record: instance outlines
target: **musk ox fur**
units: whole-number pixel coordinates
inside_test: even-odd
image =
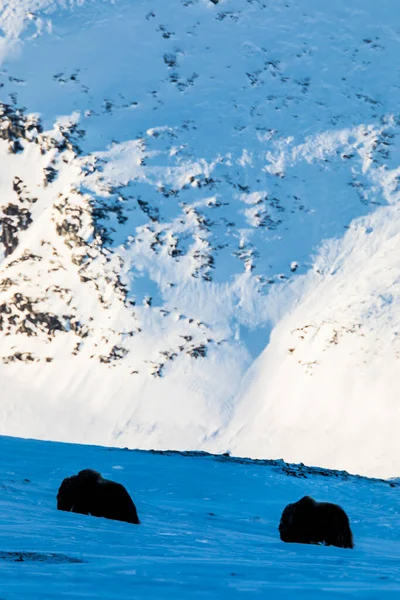
[[[103,478],[100,473],[91,469],[85,469],[74,475],[63,480],[57,494],[57,509],[77,513],[121,521],[136,524],[140,523],[135,505],[132,500],[129,494],[123,485]]]
[[[286,506],[282,514],[279,526],[280,539],[285,542],[303,543],[310,544],[324,544],[328,546],[335,546],[345,548],[354,548],[353,537],[349,522],[348,516],[342,508],[335,504],[324,502],[318,502],[309,496],[305,496],[298,501]]]

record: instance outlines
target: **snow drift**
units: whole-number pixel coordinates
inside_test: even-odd
[[[277,599],[343,597],[387,599],[399,595],[398,482],[370,480],[338,472],[270,461],[242,461],[219,456],[148,452],[23,440],[0,437],[1,529],[3,533],[0,551],[1,593],[5,598],[115,598],[119,600],[133,598],[167,599],[264,597],[268,594]],[[136,525],[56,510],[56,494],[62,478],[87,467],[96,468],[128,489],[137,505],[142,524]],[[355,538],[355,549],[280,542],[278,527],[283,508],[306,493],[310,493],[318,499],[339,503],[348,513]]]

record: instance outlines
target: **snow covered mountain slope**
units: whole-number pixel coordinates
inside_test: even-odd
[[[6,599],[101,598],[265,598],[266,594],[274,598],[397,598],[400,590],[398,517],[399,511],[398,484],[349,476],[345,473],[314,470],[281,462],[265,464],[248,461],[242,463],[222,457],[163,454],[5,438],[0,438],[1,535],[0,558],[1,570],[0,595]],[[125,485],[135,501],[142,523],[138,526],[56,510],[56,494],[62,479],[86,467],[98,469],[106,476]],[[278,525],[283,507],[309,493],[317,499],[338,502],[348,513],[356,544],[353,550],[331,547],[284,543],[279,540]]]
[[[315,0],[222,0],[57,2],[49,0],[2,1],[0,7],[2,70],[0,74],[0,197],[2,216],[0,283],[1,364],[0,431],[6,434],[145,448],[201,449],[292,460],[387,476],[399,474],[398,342],[398,264],[399,88],[397,4],[358,0],[323,4]]]

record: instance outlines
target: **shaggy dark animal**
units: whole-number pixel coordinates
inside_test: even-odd
[[[313,544],[321,544],[336,546],[344,548],[353,548],[354,546],[352,533],[350,527],[349,520],[344,510],[339,506],[335,504],[322,502],[317,502],[309,496],[305,496],[297,502],[289,505],[284,509],[279,526],[280,537],[283,542],[291,542]]]
[[[90,469],[85,469],[77,474],[64,479],[58,491],[57,498],[57,509],[67,511],[122,521],[135,524],[140,524],[136,508],[129,494],[123,485],[103,478],[100,473]]]

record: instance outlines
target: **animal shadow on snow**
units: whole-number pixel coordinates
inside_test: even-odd
[[[82,559],[77,558],[55,553],[42,553],[32,552],[16,551],[10,552],[4,551],[0,551],[0,560],[8,562],[39,562],[55,564],[74,563],[84,563]]]

